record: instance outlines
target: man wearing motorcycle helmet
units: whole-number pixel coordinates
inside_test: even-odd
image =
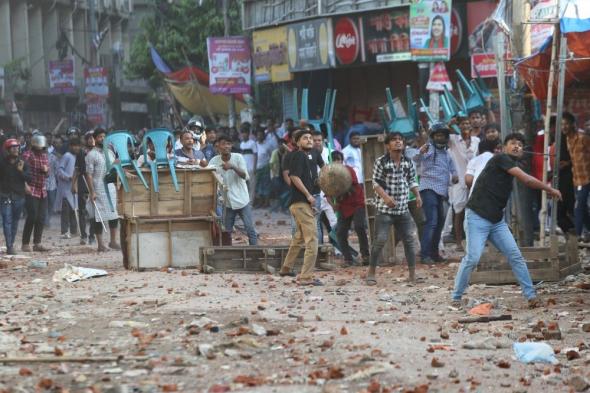
[[[453,184],[458,182],[457,172],[453,161],[448,151],[448,147],[450,131],[446,124],[439,122],[432,124],[430,131],[430,140],[420,148],[419,153],[414,156],[413,160],[420,165],[421,173],[419,188],[426,220],[424,226],[421,241],[421,263],[430,264],[443,261],[438,248],[441,234],[445,219],[443,204],[448,195],[449,183],[451,179]]]
[[[15,255],[14,243],[18,229],[18,224],[25,202],[25,191],[26,183],[29,173],[28,167],[20,156],[20,145],[17,139],[7,139],[3,145],[5,154],[5,158],[0,161],[0,208],[2,216],[3,229],[6,242],[7,252],[8,255]]]
[[[35,132],[31,139],[31,149],[26,151],[23,155],[23,160],[28,166],[30,170],[30,177],[27,182],[30,191],[25,198],[25,207],[27,214],[22,239],[22,251],[26,252],[35,251],[43,252],[50,250],[41,244],[42,239],[45,215],[47,214],[48,203],[46,183],[49,171],[49,165],[48,156],[46,151],[47,143],[45,136],[39,132]],[[33,248],[30,247],[31,234],[33,234]]]

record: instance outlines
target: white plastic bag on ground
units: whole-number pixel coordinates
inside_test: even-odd
[[[65,263],[63,268],[55,272],[53,276],[53,281],[56,282],[66,281],[70,283],[95,277],[100,277],[108,275],[108,274],[105,270],[73,266]]]

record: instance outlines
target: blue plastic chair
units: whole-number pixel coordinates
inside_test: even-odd
[[[407,105],[407,115],[404,117],[398,117],[395,111],[394,102],[390,88],[386,88],[386,93],[389,111],[390,120],[387,120],[383,108],[380,108],[380,112],[385,129],[389,132],[399,132],[406,137],[414,137],[418,131],[418,121],[416,108],[413,99],[410,85],[406,85]]]
[[[108,172],[114,167],[125,191],[125,192],[129,192],[129,185],[123,168],[128,167],[133,167],[141,181],[146,189],[150,189],[140,169],[135,161],[130,156],[128,148],[129,144],[134,145],[134,139],[127,131],[123,130],[114,131],[107,135],[104,142],[104,146],[107,168]],[[118,157],[119,162],[113,163],[110,159],[110,155],[105,151],[110,148],[111,148]]]
[[[309,119],[309,112],[308,97],[309,89],[303,89],[302,94],[301,112],[300,117],[298,112],[297,97],[297,90],[294,91],[294,102],[296,115],[301,119],[305,119],[309,124],[313,125],[316,130],[320,130],[323,123],[327,130],[328,138],[328,142],[330,150],[334,150],[333,135],[333,120],[337,90],[327,89],[324,102],[324,107],[320,119]]]
[[[481,77],[476,67],[475,70],[477,77],[475,80],[471,80],[472,86],[476,87],[477,92],[479,93],[483,101],[484,100],[488,98],[493,96],[492,95],[492,94],[484,80]]]
[[[484,99],[482,94],[478,91],[479,89],[475,81],[468,82],[467,80],[460,70],[456,70],[459,80],[458,88],[463,101],[464,106],[468,114],[472,110],[485,108],[485,104]],[[463,95],[463,88],[467,93],[467,100]]]
[[[152,175],[152,181],[155,192],[159,192],[158,176],[157,165],[165,165],[169,167],[176,192],[179,192],[179,188],[175,170],[176,158],[168,158],[168,152],[167,147],[169,144],[174,147],[175,140],[173,135],[168,129],[152,129],[146,133],[142,142],[142,147],[144,158],[144,163],[150,167]],[[147,155],[147,149],[148,141],[151,141],[154,147],[155,157],[153,161],[148,162]]]

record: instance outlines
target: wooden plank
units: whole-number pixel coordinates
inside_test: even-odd
[[[475,271],[472,273],[470,283],[473,284],[512,284],[516,282],[513,274],[511,270],[504,270],[502,271]],[[547,269],[539,269],[529,270],[529,272],[533,281],[557,281],[559,273],[549,268]]]
[[[225,271],[248,272],[246,273],[276,271],[281,267],[289,247],[285,246],[217,246],[213,247],[204,247],[200,249],[202,263],[201,267],[202,271],[206,272],[208,267],[218,272]],[[321,246],[318,250],[318,257],[316,261],[316,268],[334,268],[332,261],[333,248],[330,246]],[[303,249],[296,260],[295,269],[297,271],[302,267],[304,251]]]

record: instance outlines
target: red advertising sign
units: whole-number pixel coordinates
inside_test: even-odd
[[[336,57],[340,64],[346,65],[354,63],[357,59],[360,51],[360,37],[358,29],[354,21],[348,17],[342,17],[337,20],[334,25],[334,44]]]
[[[478,72],[481,78],[493,78],[497,77],[497,69],[495,55],[494,53],[478,53],[471,56],[471,75],[473,78],[477,77]],[[506,69],[506,73],[512,73],[513,71],[511,64],[512,63],[506,62],[507,67]],[[506,59],[510,58],[510,53],[506,54]]]

